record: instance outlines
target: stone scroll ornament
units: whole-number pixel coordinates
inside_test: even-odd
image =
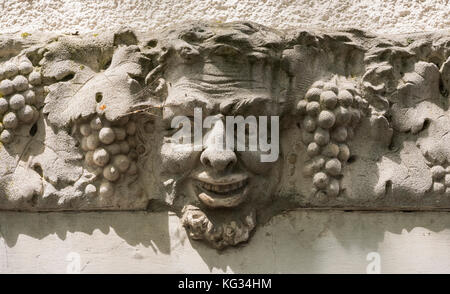
[[[83,35],[32,34],[0,35],[0,210],[40,211],[139,210],[176,212],[190,237],[221,249],[248,241],[255,228],[285,210],[298,208],[345,209],[450,210],[450,30],[432,33],[383,36],[352,29],[330,32],[299,29],[280,31],[250,22],[220,23],[201,23],[195,22],[148,32],[139,32],[128,28]],[[208,128],[203,127],[201,149],[189,148],[194,143],[176,140],[173,120],[178,116],[193,118],[195,109],[200,109],[203,117],[214,117],[221,121],[230,116],[279,117],[279,138],[268,138],[280,147],[275,161],[265,162],[260,158],[266,151],[242,151],[226,148],[218,151],[209,138],[224,135],[225,129],[214,123]]]

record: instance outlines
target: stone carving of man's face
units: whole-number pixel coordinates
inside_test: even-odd
[[[235,55],[233,60],[228,56],[224,57],[213,53],[195,63],[187,63],[177,55],[173,60],[174,66],[166,78],[167,94],[163,109],[163,116],[159,126],[163,133],[162,145],[160,149],[161,161],[160,172],[166,195],[166,201],[181,210],[183,224],[192,238],[205,240],[215,247],[220,248],[246,241],[256,224],[256,211],[270,201],[279,179],[279,158],[273,162],[262,162],[261,157],[262,153],[271,153],[258,151],[241,151],[225,147],[226,117],[264,116],[268,117],[267,132],[270,141],[271,129],[271,116],[278,115],[280,106],[272,90],[273,69],[271,65],[264,61],[250,63],[248,57]],[[173,119],[180,116],[191,119],[192,133],[192,141],[180,141],[174,137],[180,129],[172,127]],[[208,127],[200,127],[202,134],[201,149],[193,150],[194,128],[209,120]],[[220,50],[235,50],[232,46],[222,45]],[[195,117],[199,118],[195,111],[201,110],[201,122],[195,121]],[[248,143],[248,129],[245,136]]]
[[[255,99],[249,99],[245,97],[233,97],[222,99],[217,99],[199,91],[186,91],[186,96],[169,95],[163,112],[164,140],[161,149],[162,163],[162,171],[174,179],[179,178],[175,188],[175,202],[183,204],[183,222],[193,238],[209,238],[218,247],[222,247],[221,243],[234,244],[247,239],[248,235],[255,225],[255,208],[268,200],[277,181],[277,170],[273,168],[276,163],[270,162],[261,162],[260,151],[238,151],[224,147],[218,149],[216,138],[225,138],[225,117],[234,115],[253,116],[266,115],[265,110],[271,107],[273,103],[269,95]],[[177,116],[185,116],[193,119],[195,108],[202,109],[203,117],[215,117],[210,128],[202,128],[202,151],[196,151],[180,142],[172,138],[178,129],[171,128],[171,122]],[[228,236],[230,240],[219,240]],[[215,212],[210,215],[211,210]]]

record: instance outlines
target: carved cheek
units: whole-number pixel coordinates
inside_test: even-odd
[[[263,153],[259,151],[247,151],[243,152],[238,152],[238,156],[246,168],[250,171],[255,174],[266,174],[270,172],[272,168],[276,165],[276,162],[262,162],[261,159],[261,155],[265,153]]]
[[[183,144],[167,143],[163,143],[161,150],[161,159],[162,163],[161,170],[165,172],[172,173],[181,173],[194,168],[199,157],[200,153],[192,150],[193,145]]]

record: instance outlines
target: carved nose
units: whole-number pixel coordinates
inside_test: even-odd
[[[212,168],[218,171],[223,171],[231,168],[236,164],[237,160],[236,155],[233,151],[229,150],[218,150],[214,148],[206,148],[202,153],[200,159],[201,163],[208,168]]]

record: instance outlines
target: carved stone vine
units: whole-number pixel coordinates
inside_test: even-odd
[[[448,113],[450,84],[450,33],[445,31],[428,34],[379,36],[354,29],[331,32],[304,30],[277,31],[248,21],[227,24],[189,23],[153,32],[139,33],[127,28],[114,32],[90,35],[60,35],[32,34],[26,37],[4,35],[0,55],[0,209],[33,211],[100,210],[170,210],[177,213],[191,238],[204,241],[220,249],[247,241],[258,224],[285,210],[300,207],[335,209],[389,209],[446,210],[450,209],[450,117]],[[276,116],[280,118],[280,151],[277,161],[268,163],[260,162],[261,151],[212,151],[209,139],[223,131],[218,125],[204,130],[201,150],[180,147],[173,136],[177,130],[169,122],[178,115],[192,117],[196,106],[206,115],[223,120],[225,116]]]

